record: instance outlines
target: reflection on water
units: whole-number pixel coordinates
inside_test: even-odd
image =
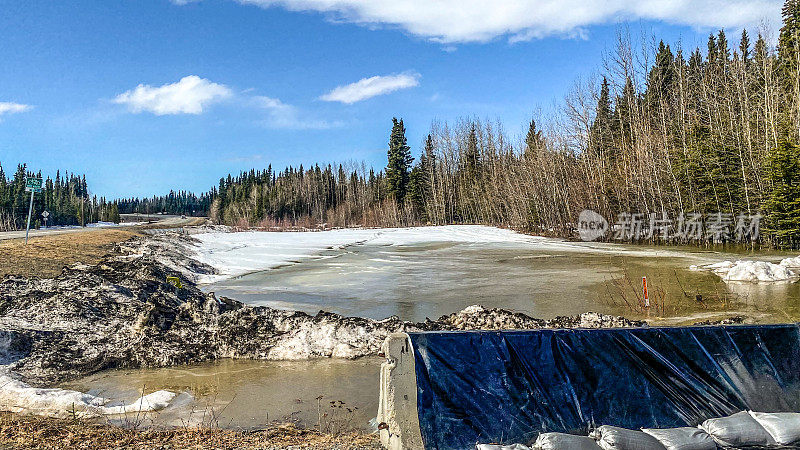
[[[114,399],[135,400],[143,390],[148,393],[162,388],[181,394],[167,409],[148,416],[146,424],[181,426],[185,424],[198,424],[228,427],[255,428],[275,421],[298,420],[304,426],[315,427],[320,421],[323,426],[367,429],[369,420],[375,417],[378,404],[379,358],[366,358],[355,361],[331,359],[308,361],[268,361],[222,360],[215,363],[146,370],[116,370],[104,372],[69,383],[65,387]],[[121,423],[137,420],[131,416],[111,418]],[[337,402],[332,409],[330,402]]]
[[[795,320],[800,316],[799,283],[727,285],[712,273],[688,271],[688,266],[751,256],[704,251],[694,248],[669,249],[598,244],[570,243],[546,240],[541,245],[453,243],[431,243],[397,246],[362,245],[326,250],[322,254],[280,267],[205,286],[208,290],[253,304],[303,310],[312,314],[322,309],[344,314],[380,319],[394,314],[413,322],[451,313],[473,304],[517,310],[541,318],[595,311],[640,318],[648,315],[626,306],[640,294],[642,276],[647,276],[653,302],[663,301],[663,308],[648,314],[654,323],[677,324],[717,318],[735,313],[755,318],[762,323]],[[354,427],[363,427],[375,414],[378,400],[379,360],[371,358],[357,361],[332,360],[287,362],[223,361],[211,364],[152,370],[106,372],[72,383],[67,387],[117,398],[134,399],[143,388],[147,393],[161,388],[186,393],[158,416],[157,423],[209,422],[212,410],[220,426],[255,427],[290,417],[310,426],[330,420],[334,412],[336,420],[351,420]],[[761,259],[776,261],[786,256],[777,253],[757,255]],[[329,401],[345,401],[344,408],[331,408]],[[316,398],[323,395],[318,407]]]

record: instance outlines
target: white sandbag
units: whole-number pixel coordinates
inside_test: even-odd
[[[604,425],[591,432],[590,436],[597,440],[598,445],[604,450],[665,450],[665,447],[655,438],[641,431],[632,430]]]
[[[595,440],[589,437],[562,433],[552,432],[540,434],[532,447],[535,450],[599,450],[599,447]]]
[[[789,413],[785,412],[779,413],[768,413],[749,411],[750,415],[763,427],[778,444],[787,445],[800,441],[800,413]]]
[[[702,429],[691,427],[680,427],[678,428],[656,429],[642,429],[642,431],[654,437],[668,450],[716,450],[717,446],[712,437]]]
[[[763,446],[776,445],[775,441],[772,437],[751,415],[744,411],[726,417],[711,419],[704,421],[699,427],[705,431],[721,446],[739,447],[742,446]]]
[[[477,444],[477,450],[530,450],[530,447],[520,444],[504,445],[498,444]]]

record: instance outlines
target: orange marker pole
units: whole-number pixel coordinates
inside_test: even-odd
[[[650,306],[648,291],[646,277],[642,277],[643,294],[644,300],[644,306],[647,308],[651,307]]]

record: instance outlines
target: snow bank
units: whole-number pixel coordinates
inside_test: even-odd
[[[118,223],[101,221],[100,222],[90,223],[85,226],[88,227],[101,227],[105,228],[110,227],[119,227],[134,226],[144,224],[147,222],[122,222]]]
[[[496,244],[500,245],[507,244],[539,250],[548,250],[568,252],[624,254],[634,256],[663,256],[684,257],[689,255],[684,253],[660,250],[645,250],[609,244],[573,242],[518,233],[510,230],[478,225],[450,225],[443,226],[373,229],[343,229],[314,232],[261,232],[257,231],[228,233],[220,232],[203,233],[192,236],[201,242],[190,248],[195,259],[217,269],[220,274],[201,277],[200,282],[208,283],[252,272],[276,267],[319,255],[325,249],[340,249],[354,245],[401,246],[431,243],[451,243],[471,245]]]
[[[154,411],[167,407],[176,394],[168,391],[161,390],[141,397],[135,402],[130,404],[108,405],[109,400],[104,398],[76,391],[54,388],[35,388],[23,382],[5,375],[0,375],[0,408],[14,412],[24,412],[57,417],[68,417],[75,413],[85,417],[95,417],[103,415],[114,415]]]
[[[780,265],[787,267],[794,268],[800,268],[800,256],[796,257],[792,257],[783,259],[780,263]]]
[[[691,266],[690,270],[708,270],[713,272],[719,276],[725,281],[740,282],[780,282],[791,281],[797,279],[799,274],[788,267],[798,267],[800,264],[795,264],[794,260],[800,260],[800,258],[786,258],[778,264],[762,261],[745,260],[729,261],[725,261],[717,263],[700,266]]]

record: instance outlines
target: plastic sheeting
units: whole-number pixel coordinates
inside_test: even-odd
[[[415,353],[420,428],[426,449],[471,449],[478,443],[530,443],[541,432],[563,432],[584,435],[595,426],[610,425],[632,429],[695,426],[707,419],[729,415],[744,410],[779,412],[800,411],[800,330],[797,324],[781,325],[654,328],[551,330],[484,332],[443,332],[409,333]]]

